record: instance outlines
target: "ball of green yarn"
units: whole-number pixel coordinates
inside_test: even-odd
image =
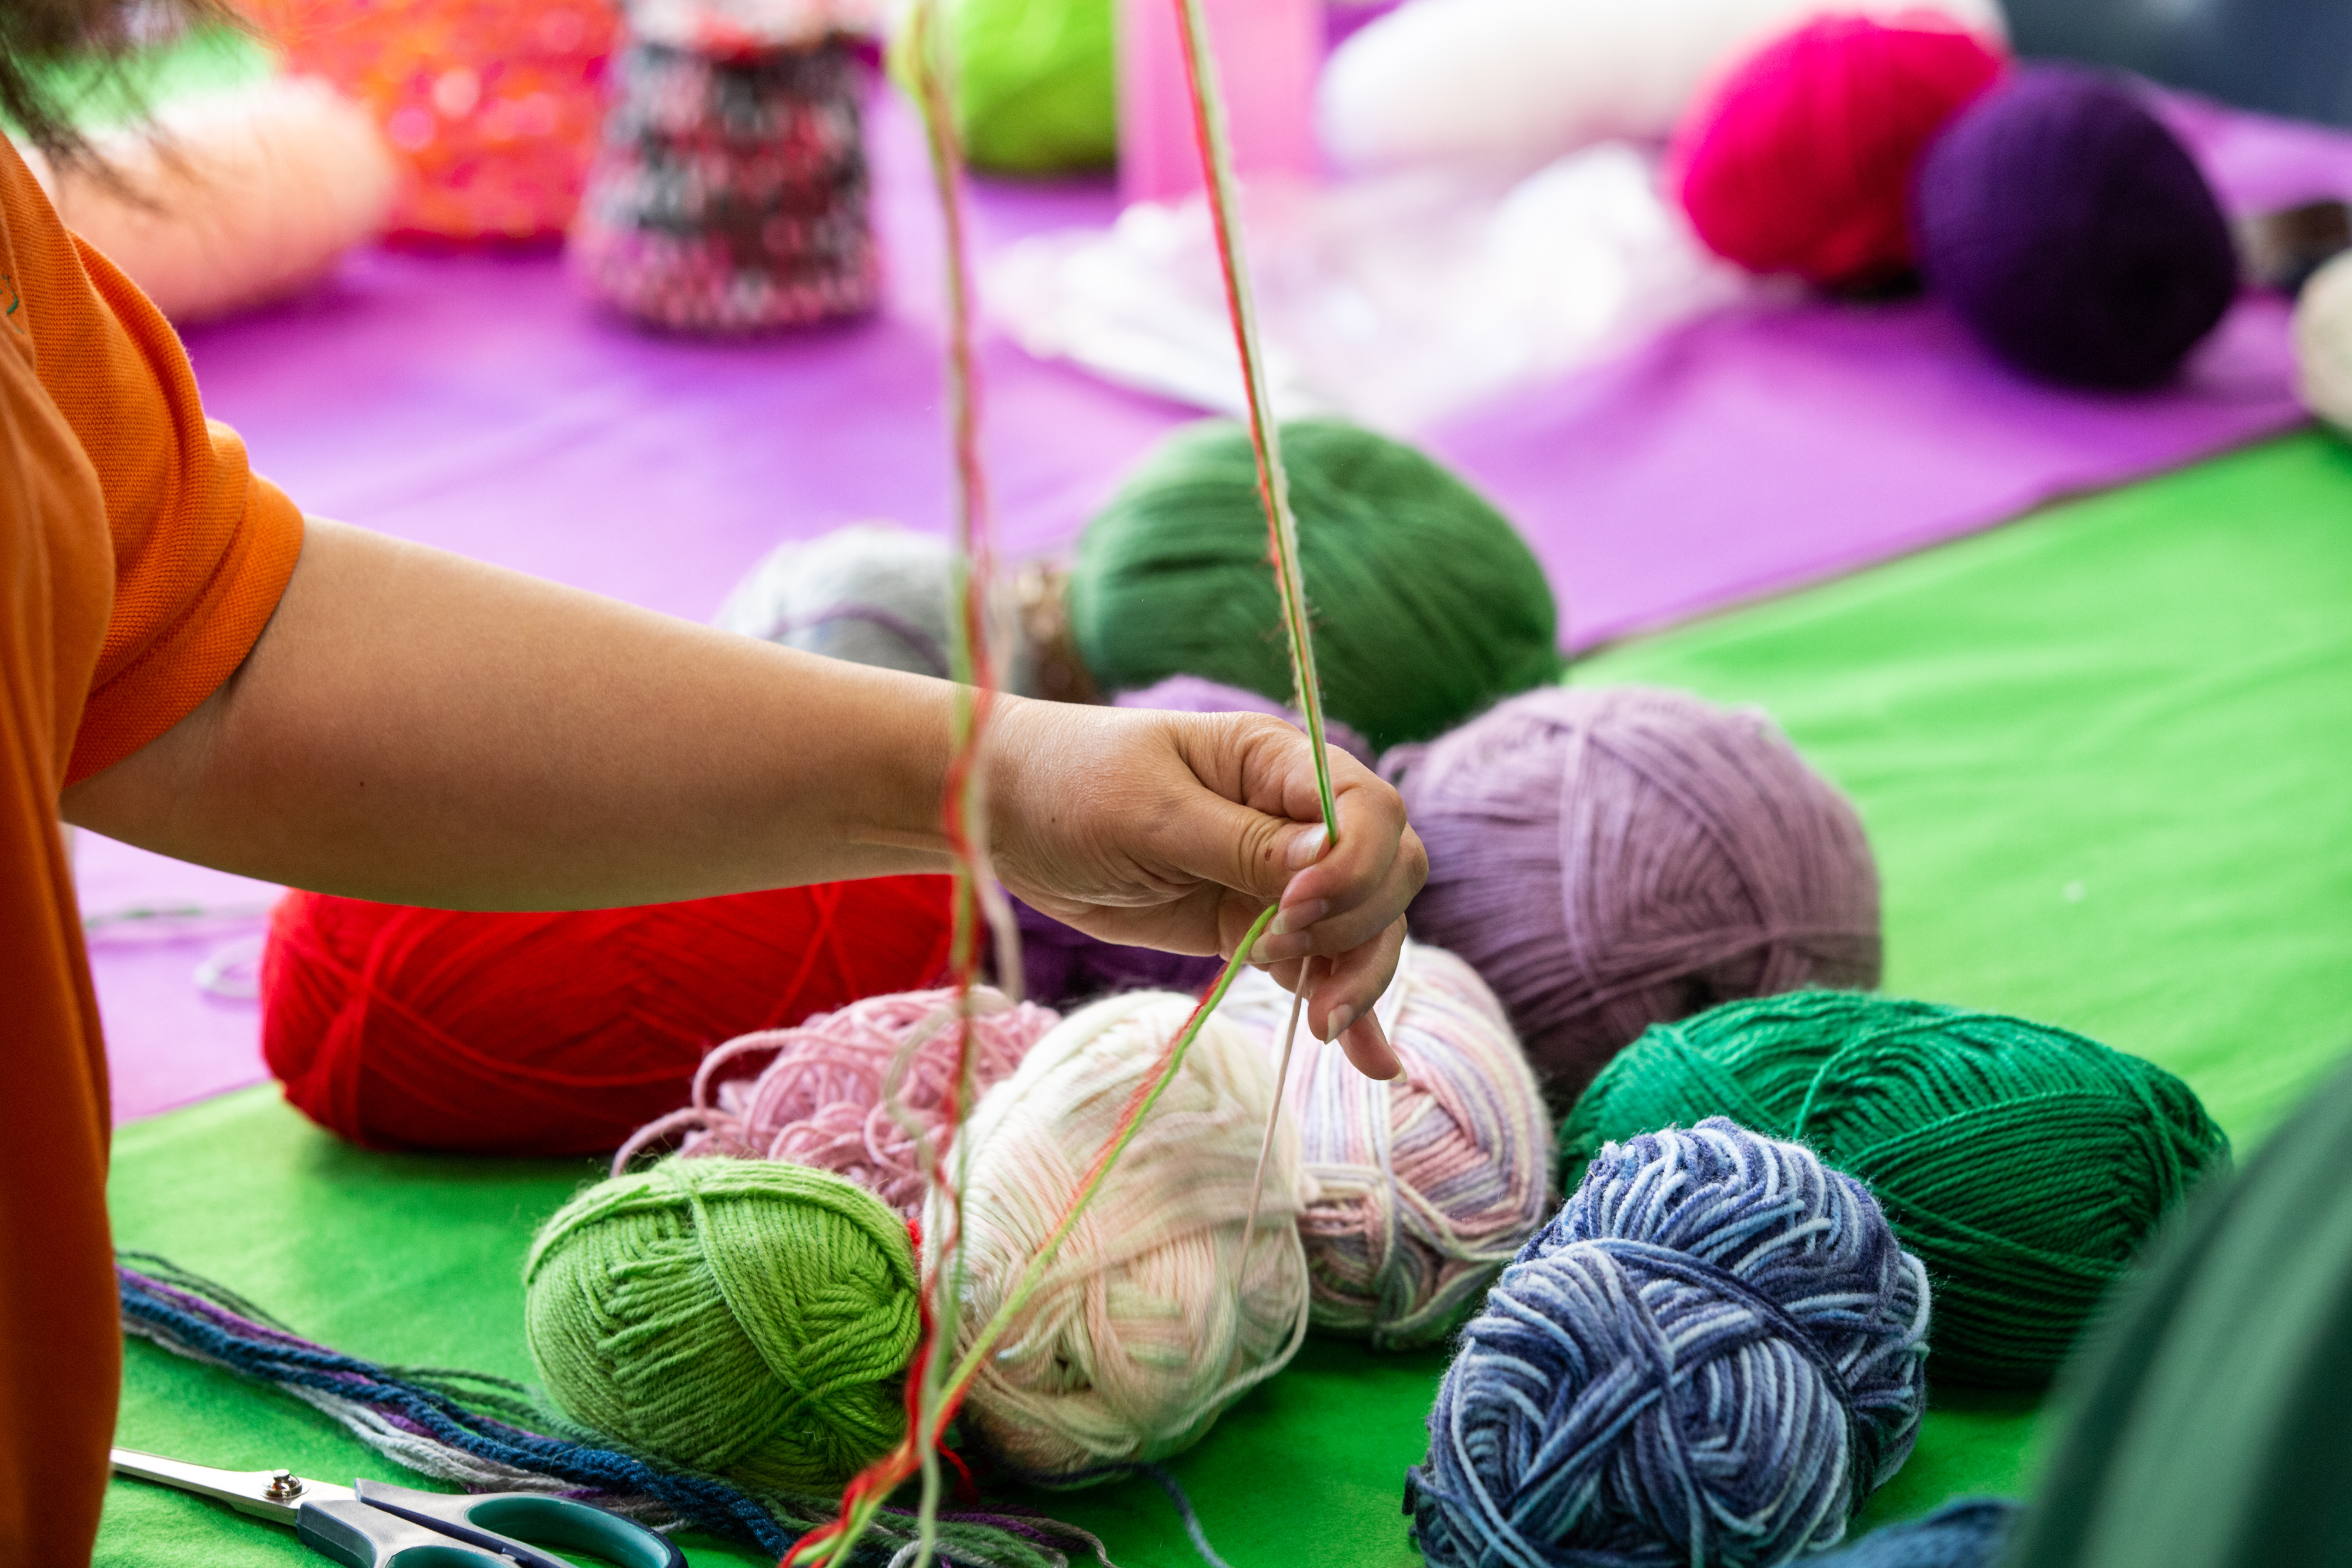
[[[1559,677],[1558,611],[1538,561],[1511,524],[1458,477],[1413,448],[1339,420],[1286,422],[1281,434],[1327,710],[1381,747],[1433,737],[1506,696]],[[1080,657],[1103,691],[1140,688],[1174,674],[1198,675],[1288,701],[1292,680],[1251,444],[1243,425],[1211,420],[1182,428],[1143,461],[1082,536],[1068,582],[1068,613]]]
[[[1118,143],[1112,0],[952,0],[947,8],[953,62],[952,107],[967,159],[976,168],[1009,173],[1042,174],[1110,166],[1117,159]],[[910,78],[903,54],[910,32],[903,29],[892,47],[892,73],[904,85]]]
[[[2152,1063],[2066,1031],[1999,1015],[1848,992],[1807,991],[1725,1004],[1677,1023],[1654,1026],[1602,1070],[1560,1130],[1564,1186],[1605,1142],[1721,1114],[1765,1135],[1801,1142],[1874,1190],[1904,1244],[1926,1262],[1935,1292],[1930,1375],[1937,1379],[1991,1387],[2036,1387],[2046,1382],[2115,1279],[2122,1274],[2160,1218],[2207,1171],[2228,1166],[2229,1142],[2186,1084]]]
[[[797,1490],[835,1487],[895,1443],[904,1430],[903,1378],[919,1334],[917,1265],[905,1223],[869,1193],[832,1174],[776,1161],[671,1157],[649,1170],[606,1180],[575,1197],[541,1228],[525,1263],[527,1342],[543,1384],[566,1416],[622,1444],[691,1469],[717,1474],[756,1487]]]

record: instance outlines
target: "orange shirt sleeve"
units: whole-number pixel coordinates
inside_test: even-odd
[[[114,592],[105,638],[68,768],[68,783],[98,772],[159,736],[202,702],[236,669],[272,614],[301,549],[302,516],[281,491],[252,473],[236,434],[205,418],[187,357],[169,323],[118,268],[66,232],[15,149],[0,156],[0,200],[14,251],[13,296],[33,344],[36,372],[98,473],[114,555]]]

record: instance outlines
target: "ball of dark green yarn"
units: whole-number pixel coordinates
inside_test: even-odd
[[[918,1270],[906,1224],[871,1194],[834,1175],[777,1161],[673,1157],[647,1171],[618,1176],[583,1191],[542,1226],[525,1263],[527,1343],[549,1395],[571,1418],[635,1450],[759,1488],[809,1491],[835,1487],[890,1448],[904,1431],[903,1378],[919,1336]]]
[[[1326,708],[1380,747],[1435,736],[1504,697],[1558,677],[1558,610],[1538,562],[1511,524],[1463,481],[1415,449],[1340,421],[1300,420],[1284,424],[1282,437]],[[1292,680],[1251,444],[1241,424],[1213,420],[1181,429],[1145,459],[1083,533],[1068,583],[1068,613],[1081,659],[1104,691],[1138,688],[1176,674],[1197,675],[1288,701]]]
[[[2113,1281],[2123,1273],[2161,1217],[2208,1171],[2228,1166],[2229,1142],[2186,1084],[2152,1063],[2066,1031],[2002,1016],[1849,992],[1807,991],[1722,1005],[1677,1023],[1654,1026],[1612,1061],[1584,1092],[1560,1131],[1563,1180],[1569,1183],[1603,1143],[1720,1114],[1769,1136],[1801,1142],[1872,1188],[1906,1246],[1926,1262],[1936,1294],[1931,1377],[1990,1387],[2036,1387],[2046,1382]]]

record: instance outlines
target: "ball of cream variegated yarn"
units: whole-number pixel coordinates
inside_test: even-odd
[[[1101,1466],[1158,1459],[1191,1446],[1236,1397],[1287,1364],[1307,1329],[1307,1274],[1296,1221],[1314,1194],[1301,1169],[1297,1131],[1286,1110],[1276,1128],[1254,1235],[1244,1262],[1241,1232],[1275,1083],[1272,1063],[1246,1030],[1213,1015],[1024,1306],[982,1364],[963,1409],[982,1442],[1013,1467],[1034,1475],[1075,1479]],[[1196,1002],[1173,992],[1128,992],[1066,1017],[976,1107],[949,1160],[965,1163],[963,1289],[958,1310],[959,1350],[969,1347],[1041,1250],[1137,1090],[1155,1076]],[[936,1196],[923,1223],[928,1270],[938,1266],[950,1219]]]
[[[322,276],[347,250],[378,234],[392,209],[399,175],[391,152],[368,110],[316,78],[279,78],[161,108],[151,121],[93,133],[101,167],[57,171],[26,154],[66,224],[114,263],[174,322],[185,323],[215,317],[291,292]]]
[[[2337,430],[2352,433],[2352,251],[2339,255],[2316,270],[2300,290],[2294,316],[2294,340],[2298,370],[2298,392],[2305,408]]]
[[[1453,160],[1530,168],[1608,137],[1663,139],[1699,91],[1769,40],[1822,14],[1928,12],[1995,39],[2006,35],[1996,0],[1410,0],[1397,10],[1362,28],[1335,51],[1320,80],[1318,112],[1325,147],[1340,164],[1360,169]]]
[[[1409,939],[1376,1015],[1405,1070],[1395,1082],[1374,1082],[1357,1071],[1339,1046],[1317,1041],[1302,1023],[1295,1038],[1286,1104],[1299,1126],[1306,1168],[1319,1192],[1298,1218],[1309,1271],[1312,1321],[1317,1330],[1366,1339],[1380,1349],[1409,1346],[1441,1338],[1549,1216],[1551,1182],[1549,1123],[1543,1098],[1498,998],[1465,962],[1445,950]],[[1276,1061],[1292,998],[1270,975],[1252,968],[1237,979],[1220,1014],[1248,1030]]]
[[[943,677],[949,675],[953,551],[945,538],[877,521],[840,527],[812,539],[784,541],[759,561],[732,590],[713,620],[720,627],[802,650],[859,664]],[[1011,580],[1003,578],[992,600],[992,645],[997,652],[999,689],[1034,695],[1035,662],[1023,638]]]

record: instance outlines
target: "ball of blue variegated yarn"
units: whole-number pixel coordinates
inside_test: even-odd
[[[1414,1534],[1432,1568],[1769,1568],[1840,1542],[1854,1507],[1898,1469],[1913,1447],[1924,1406],[1929,1291],[1924,1266],[1902,1249],[1869,1190],[1797,1145],[1762,1137],[1719,1117],[1605,1145],[1556,1218],[1518,1253],[1465,1329],[1430,1417],[1431,1453],[1406,1481]]]

